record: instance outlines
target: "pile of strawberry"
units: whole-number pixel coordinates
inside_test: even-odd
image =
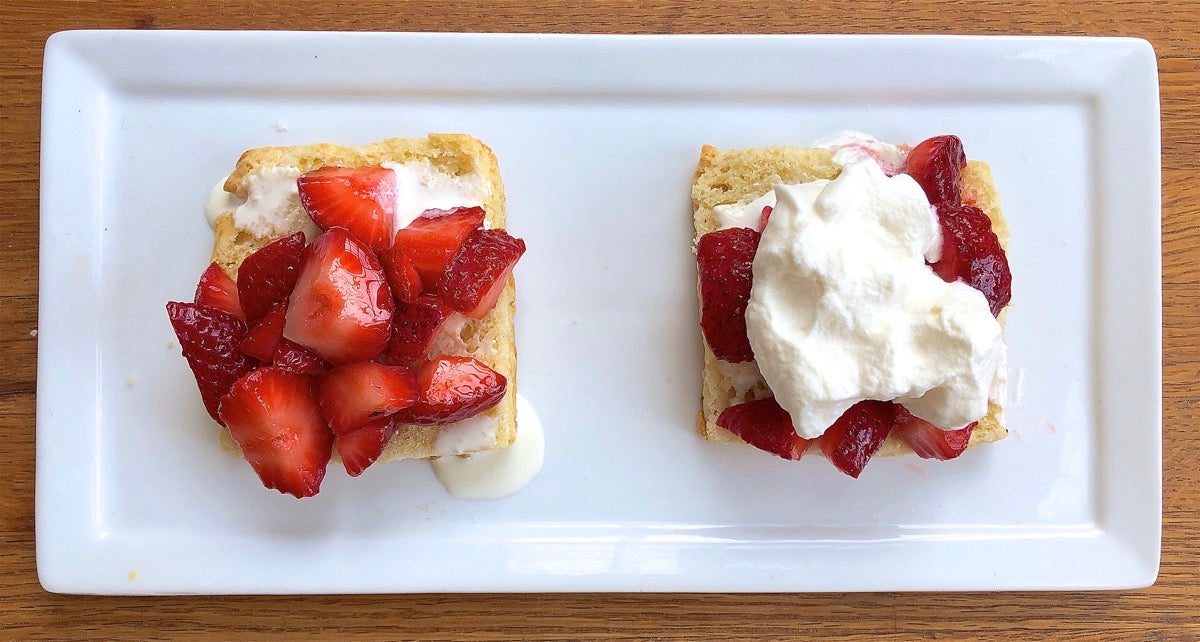
[[[718,425],[734,433],[749,444],[786,459],[800,459],[815,441],[826,456],[841,472],[856,478],[893,430],[922,458],[952,459],[966,450],[975,422],[959,430],[945,431],[910,414],[904,407],[891,401],[866,400],[851,407],[820,437],[811,441],[796,435],[788,413],[771,397],[727,407],[718,418]],[[925,140],[910,151],[905,172],[919,182],[937,213],[943,239],[940,260],[930,266],[946,283],[959,279],[983,293],[994,316],[999,314],[1011,298],[1011,276],[1007,258],[985,212],[962,201],[960,178],[966,160],[960,140],[955,136],[939,136]],[[701,329],[716,358],[735,363],[754,360],[746,329],[745,310],[751,294],[753,260],[761,233],[770,215],[770,208],[764,208],[758,228],[731,228],[703,235],[697,246],[701,301]]]
[[[306,248],[303,232],[277,239],[243,260],[235,282],[214,262],[202,274],[193,303],[171,302],[165,307],[210,415],[228,430],[266,487],[301,498],[317,494],[335,444],[348,475],[357,476],[378,458],[393,435],[403,424],[442,425],[471,417],[500,403],[507,389],[506,377],[474,358],[442,355],[427,360],[427,350],[453,312],[480,319],[494,307],[526,245],[501,229],[483,229],[485,211],[478,207],[427,211],[393,236],[395,173],[388,169],[324,167],[298,178],[300,202],[322,232]]]

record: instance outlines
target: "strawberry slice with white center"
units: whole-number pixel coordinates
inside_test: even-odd
[[[326,231],[333,227],[344,228],[374,251],[381,252],[389,246],[392,239],[397,185],[395,171],[378,166],[361,168],[347,168],[330,166],[311,171],[299,177],[297,184],[301,204],[317,226]]]
[[[502,400],[507,388],[506,377],[472,357],[442,356],[424,364],[417,372],[416,377],[421,397],[412,405],[396,414],[397,421],[410,424],[431,425],[447,424],[466,419],[495,406]]]
[[[397,302],[412,303],[420,296],[423,290],[423,284],[420,274],[411,261],[396,245],[379,254],[379,258],[386,274],[393,296]]]
[[[451,308],[473,318],[481,318],[493,309],[517,262],[526,250],[524,240],[510,236],[504,229],[487,230],[481,229],[473,232],[465,241],[448,265],[438,284],[438,296]]]
[[[868,400],[859,402],[849,408],[819,439],[821,448],[826,456],[840,471],[857,479],[864,468],[886,439],[893,423],[895,403],[889,402]]]
[[[933,424],[917,417],[901,406],[897,406],[893,429],[914,451],[918,456],[928,459],[948,460],[959,456],[967,449],[971,435],[978,422],[973,422],[963,428],[954,430],[942,430]]]
[[[788,460],[798,460],[804,455],[814,440],[801,438],[794,430],[790,415],[771,397],[738,404],[727,408],[718,416],[717,425],[733,433],[750,445]]]
[[[238,380],[220,403],[220,416],[265,487],[275,489],[299,498],[312,496],[318,493],[332,451],[333,435],[321,414],[314,392],[313,378],[274,367],[264,367],[250,373]]]
[[[195,303],[215,308],[231,314],[244,322],[246,318],[240,302],[236,285],[233,280],[215,261],[203,273],[198,284],[194,299]]]
[[[166,307],[170,321],[179,340],[183,353],[196,380],[205,408],[214,419],[221,422],[218,412],[219,400],[241,376],[253,369],[254,361],[236,349],[247,332],[244,323],[232,315],[216,308],[192,303],[168,302]]]
[[[394,363],[405,365],[413,365],[426,360],[429,348],[452,312],[440,299],[431,294],[423,294],[411,303],[396,302],[393,320],[393,331],[386,348],[386,356]]]
[[[352,477],[356,477],[377,460],[399,427],[392,416],[372,421],[361,428],[350,433],[335,436],[335,446],[347,473]]]
[[[416,380],[412,372],[404,367],[363,361],[339,366],[320,378],[317,389],[317,397],[323,415],[329,423],[335,435],[343,435],[359,429],[371,421],[386,417],[412,405],[419,396]]]
[[[248,256],[238,268],[237,290],[247,323],[252,326],[279,304],[287,299],[297,279],[301,255],[304,249],[305,239],[303,232],[299,232],[272,242]]]
[[[342,228],[332,228],[315,240],[305,251],[299,277],[290,297],[284,327],[283,336],[312,351],[332,364],[375,359],[382,352],[390,334],[394,304],[386,278],[378,261],[373,253]]]
[[[482,227],[486,212],[480,207],[456,208],[450,211],[432,210],[419,217],[395,234],[392,247],[408,258],[421,277],[425,291],[436,291],[437,284],[452,259],[472,232]]]

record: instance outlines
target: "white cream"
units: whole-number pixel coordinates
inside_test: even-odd
[[[394,231],[404,228],[428,209],[451,209],[457,207],[481,206],[492,188],[480,173],[473,173],[457,176],[439,170],[426,160],[418,160],[403,163],[383,162],[381,166],[391,169],[396,174],[397,186],[396,190]]]
[[[959,428],[984,416],[1002,351],[1001,330],[983,295],[963,282],[944,283],[924,262],[935,259],[940,243],[938,222],[919,185],[908,175],[887,177],[873,159],[849,163],[836,180],[776,186],[777,203],[762,236],[753,266],[754,280],[746,314],[749,337],[759,369],[780,405],[788,411],[800,437],[814,438],[822,434],[848,407],[864,399],[898,400],[917,416],[945,429]]]
[[[479,452],[462,456],[444,456],[432,461],[431,465],[438,480],[452,496],[460,499],[475,500],[486,500],[497,499],[511,495],[523,489],[539,472],[544,462],[544,437],[542,427],[534,409],[523,396],[517,395],[517,433],[513,444],[503,449]],[[442,444],[439,436],[439,449]]]
[[[720,229],[725,229],[737,227],[742,227],[760,230],[761,215],[764,207],[774,207],[776,200],[775,190],[771,190],[745,204],[732,204],[718,205],[713,208]]]
[[[222,179],[211,191],[205,209],[205,215],[211,227],[223,212],[232,212],[234,226],[262,238],[275,238],[301,229],[311,241],[320,232],[300,204],[297,185],[300,169],[293,167],[270,167],[247,175],[247,198],[243,200],[225,191],[223,185],[227,179]],[[439,170],[425,159],[403,163],[385,162],[381,165],[392,170],[396,177],[394,232],[405,227],[428,209],[448,209],[483,205],[492,187],[478,172],[457,176]]]
[[[813,142],[811,146],[828,149],[833,152],[833,161],[844,166],[850,163],[866,160],[874,160],[889,177],[905,172],[909,148],[880,141],[867,134],[849,130],[841,130],[822,137]]]

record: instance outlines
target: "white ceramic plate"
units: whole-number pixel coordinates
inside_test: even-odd
[[[50,591],[96,593],[287,593],[449,591],[726,591],[1056,589],[1138,587],[1154,582],[1159,561],[1161,472],[1159,112],[1155,55],[1141,40],[920,37],[607,37],[303,33],[75,32],[55,35],[47,44],[44,75],[36,518],[38,575]],[[301,502],[263,489],[244,462],[222,454],[164,313],[164,301],[190,298],[212,242],[200,209],[212,185],[247,147],[327,141],[358,144],[390,136],[419,136],[431,131],[469,131],[496,149],[509,196],[509,226],[530,248],[519,268],[520,389],[540,412],[548,439],[546,468],[523,493],[492,503],[448,498],[423,462],[379,466],[356,481],[333,469],[319,497]],[[1014,304],[1009,312],[1011,437],[951,462],[876,459],[857,482],[836,472],[819,456],[792,464],[755,451],[705,443],[695,433],[700,361],[688,191],[699,148],[799,144],[844,127],[910,144],[938,132],[960,134],[971,157],[990,161],[1013,231]]]

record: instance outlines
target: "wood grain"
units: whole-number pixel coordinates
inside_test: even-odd
[[[857,1],[835,2],[633,0],[574,3],[563,0],[294,2],[173,1],[81,2],[21,0],[0,5],[0,150],[0,411],[0,619],[0,639],[224,639],[236,636],[273,641],[309,637],[375,640],[597,639],[732,640],[834,637],[849,640],[885,640],[979,638],[1078,640],[1200,640],[1200,501],[1200,470],[1194,454],[1200,449],[1200,328],[1195,320],[1200,304],[1200,180],[1200,11],[1194,2]],[[1160,579],[1153,588],[1137,592],[1030,594],[616,595],[441,595],[345,597],[119,598],[53,596],[40,590],[34,563],[33,471],[37,295],[38,154],[41,58],[44,41],[54,31],[78,28],[289,29],[455,31],[667,32],[1072,34],[1138,36],[1152,41],[1159,55],[1163,118],[1164,478],[1164,540]]]

